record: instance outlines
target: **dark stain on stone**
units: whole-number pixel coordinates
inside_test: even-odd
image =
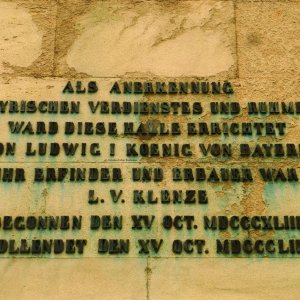
[[[148,129],[150,125],[153,129],[154,130],[159,130],[160,122],[159,120],[149,120],[144,123],[140,123],[143,124]],[[143,133],[138,134],[138,138],[143,141],[144,140],[148,141],[152,139],[152,138],[156,136],[155,134],[151,134],[150,132],[147,132],[147,134],[141,134]]]
[[[261,44],[261,36],[260,38],[259,34],[255,33],[252,33],[247,36],[247,40],[250,44],[254,45],[258,45]]]

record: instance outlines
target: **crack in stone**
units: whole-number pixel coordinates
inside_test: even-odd
[[[150,283],[152,271],[150,267],[149,257],[148,259],[147,257],[147,265],[145,269],[146,277],[146,299],[149,300],[150,298]]]
[[[212,8],[211,10],[210,8],[210,13],[209,17],[208,17],[203,20],[204,22],[200,25],[196,25],[188,27],[185,28],[184,25],[186,24],[187,20],[187,18],[183,18],[179,26],[180,27],[175,28],[171,34],[168,37],[164,38],[158,38],[152,45],[152,47],[156,47],[161,44],[165,42],[170,40],[174,40],[181,35],[189,31],[193,30],[197,28],[206,29],[206,28],[212,20],[214,20],[215,15],[217,11],[217,9],[216,8]],[[169,20],[174,20],[174,17],[173,17]]]
[[[128,25],[123,28],[120,33],[120,36],[127,30],[130,28],[135,26],[138,22],[138,21],[142,16],[143,15],[140,15],[133,17],[131,24]]]
[[[56,8],[55,19],[54,36],[54,50],[53,48],[54,53],[53,60],[53,64],[51,72],[51,75],[54,76],[56,75],[58,61],[57,60],[57,42],[58,18],[58,6],[60,5],[59,0],[56,0]]]
[[[161,37],[156,40],[152,45],[152,47],[155,47],[165,42],[170,40],[174,40],[181,35],[188,31],[193,29],[199,26],[193,26],[188,28],[184,28],[184,24],[186,23],[186,18],[184,18],[181,22],[179,26],[180,27],[175,28],[171,34],[167,37],[165,38],[161,38]]]

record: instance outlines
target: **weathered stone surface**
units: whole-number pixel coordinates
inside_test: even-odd
[[[280,260],[276,259],[261,260],[219,259],[200,260],[196,259],[184,259],[174,260],[162,259],[160,260],[150,260],[149,265],[151,272],[149,288],[150,299],[161,299],[165,300],[178,299],[196,299],[200,298],[214,300],[222,299],[226,300],[233,299],[238,299],[249,300],[278,298],[288,300],[297,299],[299,275],[290,271],[299,266],[299,262],[294,260],[288,260],[283,264]],[[167,276],[162,276],[166,269],[173,269]],[[180,284],[173,285],[174,281],[180,282]]]
[[[55,1],[47,0],[36,1],[32,0],[28,1],[18,0],[6,1],[0,0],[0,24],[2,29],[0,35],[2,42],[0,48],[0,73],[14,75],[33,75],[38,77],[52,74],[54,54],[55,38],[56,10],[56,5]]]
[[[237,8],[236,12],[237,16],[237,40],[239,64],[239,74],[241,78],[253,77],[260,78],[277,78],[298,76],[300,68],[300,42],[298,38],[300,27],[300,3],[288,1],[282,2],[273,1],[269,2],[250,2],[245,1],[237,3]]]
[[[0,143],[15,142],[18,148],[16,157],[0,156],[0,176],[4,167],[21,167],[28,173],[27,181],[19,184],[1,182],[0,197],[0,216],[83,215],[83,226],[81,231],[65,231],[3,230],[2,218],[0,223],[1,239],[60,239],[85,238],[89,241],[83,255],[55,254],[37,258],[27,254],[1,254],[0,267],[2,278],[0,282],[1,298],[10,299],[163,299],[264,299],[269,298],[296,299],[299,293],[298,258],[293,259],[297,254],[272,254],[267,258],[249,257],[244,253],[237,257],[216,254],[215,239],[298,239],[298,230],[203,230],[203,215],[269,215],[297,215],[300,209],[298,182],[264,183],[257,169],[261,167],[283,168],[294,167],[300,175],[299,158],[265,157],[240,158],[236,155],[229,160],[212,156],[170,158],[148,157],[128,158],[124,155],[126,142],[137,143],[190,142],[196,150],[199,143],[231,143],[235,151],[241,141],[253,146],[259,143],[300,143],[299,115],[247,116],[247,101],[299,101],[300,94],[299,69],[299,0],[263,0],[185,1],[51,0],[0,0],[0,100],[81,101],[81,115],[69,115],[13,113],[0,114]],[[286,134],[282,137],[240,136],[236,137],[198,136],[187,137],[185,128],[180,136],[154,136],[114,137],[87,135],[66,136],[61,130],[55,135],[9,134],[8,121],[83,122],[115,122],[119,125],[126,121],[147,123],[151,119],[168,123],[179,122],[182,127],[188,122],[287,122]],[[234,86],[234,94],[230,95],[139,95],[109,94],[113,81],[133,81],[192,81],[203,77],[218,80],[230,79]],[[100,101],[126,101],[167,102],[176,101],[201,101],[205,112],[198,116],[167,115],[161,116],[133,115],[123,116],[91,114],[86,103],[91,100]],[[69,166],[74,168],[103,167],[120,167],[124,176],[122,183],[98,182],[33,182],[34,167],[55,168]],[[253,183],[220,182],[216,183],[172,181],[170,174],[173,167],[192,168],[251,167],[255,178]],[[207,189],[210,204],[196,207],[164,204],[136,205],[132,200],[132,190],[189,189]],[[100,157],[76,155],[72,157],[25,156],[26,141],[36,145],[41,142],[100,143],[103,149]],[[132,239],[130,255],[97,254],[97,242],[99,238]],[[89,230],[89,215],[124,215],[124,230]],[[208,253],[200,255],[194,252],[175,255],[170,247],[174,239],[195,239],[207,239]],[[132,182],[131,167],[162,167],[167,177],[161,182]],[[74,82],[83,77],[85,82],[96,79],[100,88],[97,94],[63,94],[62,89],[71,77]],[[189,230],[163,229],[161,220],[164,215],[194,215],[196,227]],[[212,115],[208,112],[211,101],[240,102],[242,115]],[[160,253],[139,254],[138,238],[145,239],[165,239]],[[156,217],[152,230],[133,231],[131,217],[133,215],[152,215]],[[94,189],[106,201],[97,205],[89,205],[87,196],[90,189]],[[124,203],[112,203],[110,192],[112,188],[124,190]],[[119,154],[110,158],[107,145],[113,141]],[[44,79],[32,78],[50,76]]]
[[[59,23],[57,39],[57,49],[59,61],[57,68],[57,73],[62,75],[80,73],[102,77],[132,74],[143,76],[155,75],[160,76],[201,76],[224,75],[234,77],[236,68],[235,57],[234,10],[232,1],[179,1],[173,2],[161,1],[142,1],[138,2],[126,1],[108,1],[94,2],[83,8],[84,1],[77,1],[76,5],[81,8],[81,15],[73,14],[72,2],[66,1],[59,10]],[[69,18],[73,18],[67,26],[68,30],[67,35],[64,20],[69,22]]]
[[[193,211],[197,227],[190,232],[198,238],[207,238],[207,245],[211,251],[207,257],[216,257],[215,245],[210,232],[203,232],[203,214],[214,215],[240,215],[283,214],[287,215],[300,208],[297,185],[289,184],[284,186],[263,182],[257,170],[261,167],[274,167],[279,168],[293,167],[299,170],[298,161],[292,158],[257,157],[241,158],[239,154],[239,143],[247,143],[252,146],[258,143],[296,143],[300,138],[298,129],[299,121],[295,115],[282,115],[281,120],[287,124],[285,137],[275,137],[247,136],[228,137],[208,136],[187,136],[186,126],[187,122],[221,122],[226,120],[218,115],[211,116],[209,112],[210,102],[215,99],[226,101],[239,101],[243,114],[227,117],[227,122],[262,122],[262,116],[247,116],[247,101],[293,101],[300,93],[297,80],[288,83],[282,80],[234,80],[235,95],[166,95],[160,98],[155,95],[148,95],[143,98],[149,102],[180,101],[185,97],[192,101],[202,102],[204,112],[199,116],[168,115],[163,117],[163,122],[180,122],[182,130],[180,142],[190,143],[194,154],[190,157],[126,157],[126,143],[134,143],[139,146],[143,143],[172,143],[179,142],[174,136],[123,136],[122,131],[124,122],[130,120],[137,123],[152,120],[159,120],[157,115],[116,115],[113,121],[118,125],[118,134],[114,136],[102,135],[64,134],[65,122],[82,122],[112,122],[111,114],[92,113],[87,102],[92,100],[123,101],[124,95],[112,94],[108,93],[116,79],[97,79],[99,90],[96,96],[81,94],[63,94],[62,91],[68,79],[63,78],[49,79],[16,78],[0,80],[0,101],[19,100],[53,101],[80,101],[80,113],[75,115],[67,114],[46,114],[38,112],[31,114],[1,112],[1,143],[13,142],[17,144],[16,156],[6,156],[3,152],[0,158],[2,168],[12,166],[23,167],[26,173],[26,182],[17,184],[4,183],[0,193],[0,199],[6,199],[0,203],[1,214],[17,216],[21,207],[24,215],[69,215],[83,215],[83,228],[80,232],[82,238],[86,238],[90,241],[84,256],[96,257],[98,231],[89,232],[89,216],[94,213],[94,207],[88,204],[88,191],[93,188],[105,201],[95,213],[121,215],[124,217],[124,229],[116,232],[116,237],[123,238],[134,237],[132,245],[133,249],[128,256],[139,257],[136,239],[144,237],[151,238],[154,232],[165,240],[160,256],[165,257],[175,256],[171,251],[172,240],[181,236],[180,232],[164,230],[161,224],[163,216],[170,214],[171,207],[174,214],[191,215],[191,205],[155,204],[140,206],[133,203],[133,190],[153,190],[158,197],[161,189],[175,190],[206,189],[209,196],[209,205],[196,205]],[[65,182],[34,182],[34,170],[36,168],[61,168],[118,167],[122,169],[123,181],[118,183],[94,181],[72,182],[66,178]],[[212,168],[251,167],[255,181],[251,183],[240,183],[218,182],[219,183],[173,181],[171,169],[175,167],[186,168],[204,168],[209,172]],[[51,156],[48,149],[45,155],[26,156],[26,142],[33,143],[33,149],[37,149],[38,143],[59,143],[62,149],[62,143],[88,143],[100,143],[101,156],[93,156],[88,152],[85,156],[81,156],[80,147],[74,156],[67,156],[63,150],[56,156]],[[55,135],[22,133],[11,133],[8,125],[10,121],[19,122],[31,122],[35,131],[37,120],[47,122],[58,122],[59,130]],[[234,152],[231,158],[204,156],[199,150],[198,143],[216,143],[221,142],[231,143]],[[146,182],[133,182],[131,168],[145,167],[163,168],[165,177],[161,182]],[[142,234],[131,232],[131,215],[142,213],[157,216],[152,230]],[[113,188],[123,190],[124,203],[112,203],[110,192]],[[239,236],[263,236],[264,232],[242,231]],[[116,157],[110,157],[108,145],[112,142],[116,145]],[[235,236],[234,232],[220,232],[213,237],[222,237]],[[133,102],[141,100],[143,96],[131,94],[128,99]],[[270,122],[276,122],[278,115],[264,117]],[[101,232],[101,237],[108,238],[112,232]],[[36,232],[36,237],[45,237],[45,232]],[[55,232],[50,236],[59,238],[61,232]],[[30,234],[22,233],[23,237],[30,237]],[[84,79],[84,84],[92,79]],[[72,238],[69,231],[67,237]]]
[[[145,284],[146,276],[145,271],[146,265],[146,261],[141,259],[125,259],[125,264],[120,260],[101,258],[103,259],[67,259],[45,260],[36,259],[20,260],[0,260],[0,268],[2,272],[2,279],[0,283],[1,291],[1,298],[6,299],[14,299],[18,298],[27,299],[102,299],[120,299],[129,300],[134,299],[141,300],[146,299],[147,292]]]

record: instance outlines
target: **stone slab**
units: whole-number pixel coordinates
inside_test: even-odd
[[[0,10],[1,28],[0,39],[2,40],[0,50],[0,74],[8,74],[12,76],[20,75],[25,76],[35,76],[40,77],[52,75],[54,60],[55,37],[56,15],[56,1],[46,0],[33,1],[13,0],[6,1],[0,0]]]
[[[239,67],[239,74],[240,78],[291,78],[295,76],[299,76],[300,64],[299,53],[300,55],[300,43],[297,37],[299,32],[300,21],[299,17],[300,13],[300,3],[287,1],[281,2],[274,1],[268,2],[254,2],[238,1],[236,8],[236,21],[237,40]]]
[[[236,67],[235,44],[234,7],[232,1],[178,1],[174,2],[162,1],[99,1],[92,1],[85,5],[86,1],[65,1],[59,6],[57,38],[57,54],[58,60],[57,73],[63,76],[74,74],[79,74],[97,77],[111,77],[133,74],[140,76],[199,76],[203,77],[220,75],[230,77],[235,76]]]
[[[149,289],[149,299],[167,300],[176,299],[202,299],[217,300],[222,299],[226,300],[233,299],[251,300],[262,299],[282,299],[289,300],[296,299],[299,291],[298,285],[299,279],[299,275],[295,270],[299,265],[300,261],[292,259],[283,261],[277,259],[270,259],[266,260],[254,259],[209,259],[205,260],[199,259],[179,259],[175,260],[165,259],[151,259],[148,266],[151,270]],[[167,276],[165,272],[166,268],[172,270]],[[174,285],[175,282],[179,283]]]
[[[146,299],[147,292],[146,287],[146,261],[139,259],[126,259],[125,265],[121,260],[111,259],[90,259],[76,260],[72,259],[56,260],[25,259],[21,260],[6,260],[0,259],[0,269],[2,274],[2,278],[0,282],[1,292],[0,299],[14,299],[19,298],[26,299],[96,299],[102,299],[107,300],[112,299],[116,299],[132,300],[130,299],[142,300]]]
[[[293,101],[300,92],[297,80],[288,83],[290,93],[283,92],[287,89],[286,81],[260,82],[261,86],[257,88],[257,80],[233,80],[235,95],[217,95],[218,101],[239,101],[243,114],[227,117],[213,116],[208,113],[210,104],[217,97],[213,94],[205,95],[148,95],[134,94],[126,95],[109,93],[111,88],[117,79],[98,79],[92,78],[82,81],[85,86],[87,82],[96,80],[100,91],[96,95],[86,94],[66,94],[62,92],[68,80],[68,78],[46,79],[17,78],[13,79],[1,78],[0,89],[1,110],[6,101],[62,101],[80,102],[80,114],[60,114],[9,112],[1,113],[1,145],[11,142],[16,144],[16,156],[7,156],[1,149],[0,163],[2,176],[5,168],[14,167],[23,168],[26,175],[26,181],[18,184],[2,182],[0,209],[4,215],[19,216],[21,207],[23,216],[59,216],[68,215],[83,216],[81,231],[66,231],[62,236],[68,240],[74,233],[77,238],[88,239],[84,257],[97,257],[97,239],[106,238],[133,239],[128,257],[140,257],[138,239],[160,237],[166,241],[159,255],[163,257],[182,256],[172,252],[172,244],[175,239],[194,238],[208,240],[206,257],[217,257],[215,241],[218,237],[226,238],[238,236],[236,232],[203,231],[204,224],[203,215],[288,215],[299,209],[298,184],[264,183],[259,172],[260,167],[294,168],[299,171],[298,161],[293,158],[255,157],[243,158],[239,157],[239,143],[248,143],[253,149],[257,143],[274,143],[274,137],[247,136],[227,137],[209,137],[188,136],[186,126],[187,122],[241,122],[246,121],[257,122],[265,119],[271,122],[276,122],[277,115],[265,116],[247,116],[247,101],[269,101],[273,99],[280,101]],[[149,102],[182,101],[183,97],[188,97],[189,101],[200,101],[204,111],[200,116],[173,114],[162,116],[142,115],[136,114],[130,115],[131,121],[137,124],[157,119],[166,122],[178,122],[183,130],[179,140],[174,136],[126,136],[122,134],[123,123],[128,121],[128,115],[116,115],[114,120],[120,131],[116,136],[102,135],[64,134],[65,122],[111,122],[111,114],[92,113],[88,105],[89,101],[128,101],[132,102],[145,100]],[[155,197],[160,195],[159,190],[169,190],[206,189],[210,204],[192,207],[196,227],[189,231],[165,230],[162,225],[164,217],[170,215],[191,215],[190,205],[156,204],[134,204],[134,191],[154,191]],[[227,182],[212,183],[180,180],[176,182],[173,178],[173,168],[204,168],[208,175],[213,169],[251,167],[255,183],[244,182],[235,184]],[[139,146],[148,143],[167,143],[191,143],[193,155],[186,157],[146,157],[142,155],[135,157],[127,157],[125,144],[133,143]],[[48,149],[45,155],[27,154],[28,142],[32,142],[32,149],[37,149],[38,143],[58,143],[63,150],[63,143],[84,144],[98,143],[101,150],[100,156],[87,153],[84,157],[79,151],[73,156],[65,155],[62,149],[60,155],[50,155]],[[59,127],[58,133],[53,135],[24,133],[18,134],[10,132],[9,122],[23,122],[32,124],[36,128],[36,121],[57,122]],[[89,230],[90,215],[104,215],[123,216],[124,226],[122,231]],[[214,142],[232,143],[233,155],[231,159],[202,155],[198,143],[210,144]],[[147,182],[145,187],[145,182],[133,182],[132,169],[145,167],[162,168],[165,176],[161,182]],[[88,180],[89,168],[119,168],[122,172],[122,182],[102,182],[99,178],[95,181]],[[285,137],[276,136],[275,143],[297,143],[299,136],[297,129],[299,122],[296,115],[284,115],[280,117],[287,125]],[[132,231],[132,215],[137,215],[142,213],[156,216],[152,230]],[[59,238],[63,232],[3,231],[6,237],[13,236],[17,239],[37,237]],[[284,238],[283,232],[246,231],[239,232],[240,237]],[[46,168],[68,168],[68,176],[62,180],[58,181],[58,173],[47,182]],[[86,179],[82,181],[70,179],[71,168],[87,169]],[[104,201],[95,206],[88,204],[89,189],[95,190]],[[124,203],[114,203],[111,199],[111,189],[123,190]],[[110,157],[108,146],[111,142],[116,145],[116,157]],[[36,167],[43,170],[43,178],[40,183],[35,178]],[[289,237],[294,238],[296,233],[290,232]],[[198,256],[195,252],[189,256]]]

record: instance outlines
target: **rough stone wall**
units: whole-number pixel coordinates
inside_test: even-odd
[[[230,80],[234,85],[234,100],[244,104],[248,101],[298,101],[300,94],[299,84],[300,80],[300,0],[225,0],[221,1],[207,0],[156,1],[110,0],[0,0],[0,94],[2,98],[56,97],[64,83],[73,79],[95,79],[105,86],[99,97],[108,97],[108,83],[118,80],[154,80],[168,81],[175,78],[179,80]],[[187,258],[162,257],[146,258],[131,257],[125,258],[97,257],[57,259],[37,258],[25,259],[1,258],[0,299],[178,299],[297,299],[300,287],[299,258],[243,258],[239,259],[215,257]],[[235,187],[227,183],[211,190],[213,197],[208,209],[215,214],[241,215],[250,214],[291,214],[300,209],[298,187],[292,186],[266,186],[260,182],[250,186],[246,184]],[[56,192],[61,193],[59,188],[48,193],[47,186],[34,195],[34,187],[28,184],[22,188],[22,196],[28,200],[26,206],[22,206],[22,199],[0,202],[2,214],[23,208],[25,214],[35,213],[60,214],[69,210],[73,213],[92,213],[90,209],[82,206],[80,199],[72,201],[72,186],[64,190],[66,201],[57,203]],[[292,142],[299,140],[298,118],[288,118],[289,132],[283,139]],[[227,164],[250,164],[253,168],[265,163],[272,163],[272,159],[252,159],[245,161],[233,160]],[[200,164],[222,166],[222,161],[208,159]],[[159,164],[167,167],[177,162],[167,160]],[[284,160],[279,160],[276,166],[284,168],[286,164]],[[297,160],[290,160],[289,166],[299,167]],[[0,192],[1,199],[10,192],[3,188]],[[77,190],[79,198],[84,197],[86,191]],[[152,101],[156,98],[147,95],[146,100]],[[177,163],[183,165],[194,164],[185,161]],[[243,117],[237,116],[234,121],[243,121]],[[20,157],[18,162],[23,163],[26,158]],[[202,120],[211,120],[208,114]]]

